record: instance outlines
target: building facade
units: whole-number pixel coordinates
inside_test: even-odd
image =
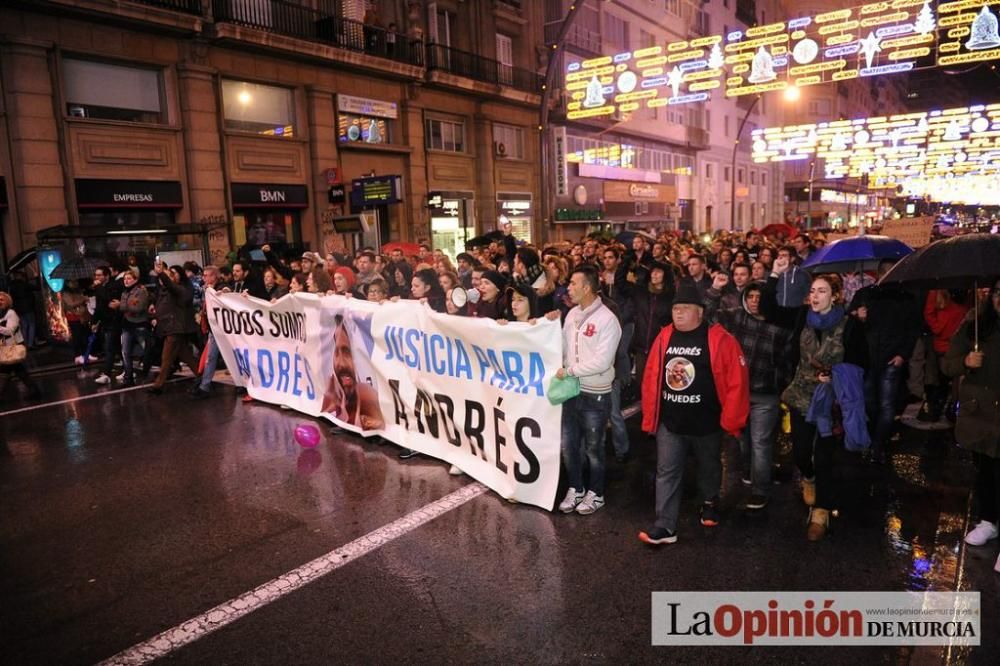
[[[454,256],[466,239],[493,228],[504,213],[524,238],[539,239],[544,230],[535,213],[540,194],[538,121],[543,63],[541,4],[516,1],[367,2],[363,0],[54,0],[5,3],[0,12],[0,205],[5,261],[24,248],[70,238],[93,253],[149,255],[162,249],[206,247],[208,260],[222,262],[229,248],[267,242],[311,249],[402,241],[430,241]]]
[[[561,114],[556,112],[556,163],[564,157],[566,185],[558,187],[554,225],[570,237],[596,222],[622,228],[649,229],[660,228],[698,231],[763,226],[780,211],[783,194],[782,169],[768,165],[751,165],[749,131],[770,122],[781,124],[780,108],[765,101],[757,104],[753,99],[729,100],[717,89],[704,101],[639,109],[607,119],[570,119],[567,107],[573,91],[563,91]],[[589,59],[618,56],[653,47],[725,34],[738,26],[752,25],[779,4],[774,0],[767,4],[732,0],[665,0],[661,3],[637,0],[587,1],[576,3],[578,11],[566,40],[561,72]],[[569,0],[548,0],[546,15],[548,41],[553,41],[570,4]],[[742,118],[747,118],[737,156],[738,166],[732,169],[733,150]]]

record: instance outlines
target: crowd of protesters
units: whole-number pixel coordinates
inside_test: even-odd
[[[160,369],[149,389],[159,393],[179,360],[201,375],[191,391],[196,398],[209,397],[219,352],[207,323],[203,294],[206,287],[274,301],[297,292],[337,294],[374,301],[416,300],[439,313],[530,325],[542,316],[563,321],[565,359],[557,377],[577,376],[581,392],[563,405],[562,458],[569,489],[557,508],[564,513],[592,514],[605,505],[606,431],[617,462],[625,462],[631,448],[624,416],[632,403],[641,398],[642,430],[655,439],[657,450],[655,521],[639,538],[654,545],[676,542],[683,472],[688,455],[695,459],[701,524],[709,528],[720,523],[721,452],[726,436],[739,440],[748,511],[763,511],[773,489],[772,466],[782,414],[787,409],[794,462],[800,473],[802,501],[809,507],[808,540],[823,540],[839,502],[837,465],[845,442],[878,465],[890,454],[899,416],[907,402],[922,401],[920,420],[958,419],[960,431],[977,457],[980,522],[966,539],[976,546],[996,537],[1000,506],[1000,433],[955,411],[957,378],[981,388],[983,401],[992,400],[1000,369],[1000,288],[974,293],[936,291],[920,294],[876,285],[877,275],[808,273],[800,266],[824,240],[801,233],[791,238],[722,232],[700,237],[690,233],[634,234],[624,243],[606,234],[536,248],[519,242],[507,228],[478,239],[452,261],[442,252],[423,244],[409,257],[400,246],[384,254],[367,247],[350,256],[334,253],[281,257],[265,244],[259,254],[242,250],[228,267],[156,266],[149,277],[111,266],[96,270],[90,291],[97,302],[88,314],[88,295],[72,284],[62,295],[78,362],[89,363],[88,338],[96,330],[105,351],[95,382],[133,384]],[[0,332],[9,336],[16,300],[0,293]],[[973,298],[981,299],[979,330],[984,343],[978,350],[971,346]],[[13,373],[28,377],[22,366],[4,366],[1,389]],[[121,356],[123,371],[115,376],[115,360]]]

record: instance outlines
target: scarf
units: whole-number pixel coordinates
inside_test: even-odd
[[[825,314],[818,313],[811,309],[807,313],[807,325],[811,328],[824,332],[831,330],[839,324],[846,314],[843,307],[839,305],[835,305],[830,311]]]

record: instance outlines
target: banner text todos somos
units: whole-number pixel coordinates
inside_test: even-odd
[[[544,395],[551,378],[562,364],[560,323],[541,319],[534,325],[513,323],[503,326],[492,321],[439,314],[414,301],[378,304],[339,296],[289,295],[272,304],[253,298],[208,290],[206,295],[209,324],[235,382],[257,400],[286,405],[307,414],[326,418],[345,428],[367,435],[381,435],[397,444],[452,463],[504,497],[550,509],[554,503],[559,471],[561,407],[551,405]]]

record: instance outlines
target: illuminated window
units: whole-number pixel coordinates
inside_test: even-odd
[[[72,117],[92,118],[132,122],[155,123],[165,122],[161,74],[159,70],[133,67],[66,58],[62,62],[67,114]]]
[[[290,89],[235,80],[222,80],[222,88],[225,125],[226,129],[287,138],[294,136],[295,131],[293,95]]]
[[[464,123],[428,118],[426,122],[426,147],[429,149],[460,153],[465,152],[464,129]]]
[[[342,143],[365,143],[370,144],[391,143],[391,123],[389,119],[341,113],[338,117],[338,140]]]

